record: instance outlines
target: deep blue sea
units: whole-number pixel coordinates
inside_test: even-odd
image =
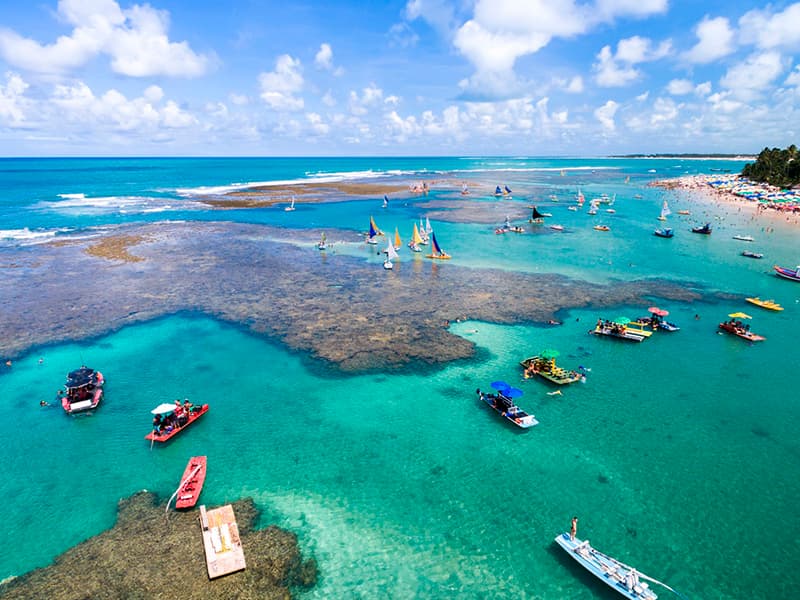
[[[437,238],[453,259],[437,268],[500,268],[512,272],[555,273],[595,283],[660,278],[681,282],[703,294],[703,301],[687,304],[654,299],[682,329],[634,345],[586,335],[598,317],[640,316],[648,306],[619,306],[599,314],[591,307],[559,312],[563,327],[462,322],[451,327],[479,347],[478,359],[432,372],[321,377],[306,370],[302,355],[207,318],[173,315],[90,340],[33,349],[0,373],[0,400],[8,418],[0,420],[1,496],[9,537],[0,558],[0,579],[49,564],[59,553],[113,525],[117,500],[143,488],[169,496],[191,454],[207,454],[210,468],[202,499],[208,506],[251,495],[263,511],[263,525],[274,523],[297,532],[303,551],[319,561],[320,581],[307,598],[613,598],[552,542],[579,515],[579,533],[599,549],[676,588],[690,599],[791,598],[800,593],[800,521],[792,516],[800,490],[796,340],[800,337],[800,285],[771,275],[772,264],[799,264],[798,224],[754,218],[750,207],[712,203],[687,193],[646,187],[652,179],[741,169],[743,162],[721,160],[486,158],[188,158],[0,159],[0,265],[17,249],[130,223],[187,220],[248,222],[282,227],[365,230],[371,215],[387,233],[396,227],[407,240],[412,224],[429,213],[424,203],[462,200],[458,188],[434,189],[428,197],[404,197],[381,209],[381,200],[340,198],[340,202],[242,210],[213,210],[195,197],[267,182],[362,181],[403,184],[449,178],[483,189],[506,184],[514,190],[511,200],[473,193],[468,199],[546,210],[566,231],[495,236],[494,225],[434,221]],[[38,400],[52,398],[68,371],[83,363],[102,370],[108,380],[105,403],[91,417],[68,418],[58,409],[40,409]],[[149,408],[177,396],[212,402],[212,411],[190,431],[152,452],[143,437],[150,428]],[[524,389],[519,404],[541,422],[526,433],[513,430],[477,402],[474,389],[502,378]],[[588,381],[570,386],[558,397],[542,381],[522,381],[518,361],[545,348],[557,348],[562,366],[589,368]],[[768,339],[756,346],[716,332],[716,324],[736,310],[752,315],[752,329]],[[340,250],[375,266],[376,277],[388,277],[374,251],[362,244]],[[667,240],[652,236],[665,198],[676,235]],[[786,311],[770,312],[743,302],[746,296],[776,299]],[[594,216],[585,214],[590,200],[605,194],[617,200]],[[694,236],[688,228],[710,220],[714,235]],[[288,410],[284,394],[289,387],[303,392]],[[581,211],[570,211],[579,188],[587,199]],[[743,248],[765,253],[762,261],[740,257]],[[398,268],[420,259],[403,248]],[[753,235],[753,244],[731,239],[736,233]],[[720,301],[715,292],[728,292],[733,300]],[[599,222],[612,231],[594,231]]]

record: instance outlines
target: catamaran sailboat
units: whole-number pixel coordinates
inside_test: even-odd
[[[657,220],[666,221],[667,217],[671,212],[668,206],[668,204],[667,200],[664,200],[661,211],[660,215]]]
[[[425,256],[428,258],[442,260],[447,260],[451,258],[451,256],[442,250],[437,241],[434,233],[432,233],[431,238],[433,247],[432,249],[432,253]]]
[[[384,195],[383,203],[382,208],[388,208],[388,204],[389,204],[387,195]]]
[[[387,247],[384,251],[387,255],[387,257],[383,264],[384,269],[389,270],[393,269],[393,265],[392,260],[400,258],[394,247],[391,241],[388,240]]]
[[[293,197],[292,196],[291,205],[284,208],[284,210],[288,212],[290,211],[294,211],[295,209],[295,198]]]
[[[413,227],[413,231],[412,238],[409,242],[408,247],[414,252],[421,252],[422,250],[420,246],[424,243],[418,231],[416,223],[414,223]]]

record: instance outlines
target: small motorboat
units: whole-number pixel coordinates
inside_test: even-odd
[[[679,210],[678,209],[677,214],[682,215],[689,215],[691,214],[689,210],[685,210],[685,209],[683,210]]]
[[[568,209],[570,211],[578,211],[578,207],[576,206],[569,206]]]
[[[101,373],[83,365],[77,370],[68,373],[64,391],[59,390],[57,399],[66,413],[71,414],[95,409],[99,404],[103,396],[104,377]]]
[[[659,228],[654,231],[654,235],[664,238],[670,238],[674,237],[674,232],[672,228]]]
[[[741,256],[757,259],[759,259],[763,258],[763,254],[749,251],[741,251]]]
[[[592,228],[595,230],[600,231],[610,231],[610,227],[609,227],[605,225],[596,225]]]
[[[195,422],[209,410],[209,405],[205,404],[197,406],[189,404],[187,400],[182,407],[177,404],[162,403],[150,412],[155,416],[151,432],[146,435],[144,439],[154,442],[166,442]]]
[[[636,569],[594,549],[587,540],[581,540],[565,532],[555,538],[555,542],[583,567],[610,587],[630,600],[656,600],[658,596],[649,587],[649,583],[640,580],[645,579],[654,582],[656,581],[640,573]],[[667,585],[661,584],[671,590]]]
[[[782,278],[800,282],[800,265],[794,270],[785,268],[775,265],[773,268],[778,276]]]
[[[206,476],[207,456],[195,456],[190,459],[185,469],[179,486],[175,494],[177,495],[176,506],[177,509],[187,509],[195,506],[199,498],[204,482]]]
[[[548,227],[552,230],[557,231],[563,231],[564,229],[565,228],[561,225],[551,225]]]
[[[777,303],[772,300],[762,300],[757,297],[749,297],[744,300],[750,303],[769,310],[778,311],[783,311],[784,309],[781,305]]]
[[[691,228],[691,231],[694,233],[709,235],[712,233],[712,228],[709,222],[705,224],[706,225]]]
[[[749,329],[749,325],[746,325],[732,317],[731,320],[719,324],[719,329],[725,332],[730,333],[748,341],[754,342],[767,340],[765,337],[752,333]]]
[[[517,397],[523,394],[522,390],[517,389],[510,386],[504,382],[499,381],[492,384],[497,391],[495,394],[489,393],[485,394],[478,388],[476,392],[480,399],[508,421],[521,428],[529,428],[539,423],[534,416],[527,413],[514,404],[512,397]]]
[[[748,235],[735,235],[731,237],[733,239],[741,241],[751,242],[755,241],[753,237]]]

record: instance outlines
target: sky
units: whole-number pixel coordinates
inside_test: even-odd
[[[161,0],[139,3],[122,0],[0,0],[0,156],[195,156],[361,156],[460,155],[593,156],[614,154],[687,152],[756,153],[763,148],[795,144],[800,123],[800,2],[633,0],[455,0],[357,1]]]

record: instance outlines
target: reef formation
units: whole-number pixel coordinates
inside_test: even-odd
[[[314,586],[317,576],[315,560],[302,560],[295,535],[273,526],[262,529],[254,529],[259,513],[251,499],[246,499],[233,503],[247,564],[247,569],[212,581],[208,579],[197,510],[165,514],[164,507],[151,492],[140,492],[119,502],[118,520],[113,528],[83,542],[56,558],[51,566],[38,569],[0,585],[0,597],[9,600],[39,598],[53,600],[157,599],[186,598],[194,599],[287,600],[292,597],[291,589]]]

